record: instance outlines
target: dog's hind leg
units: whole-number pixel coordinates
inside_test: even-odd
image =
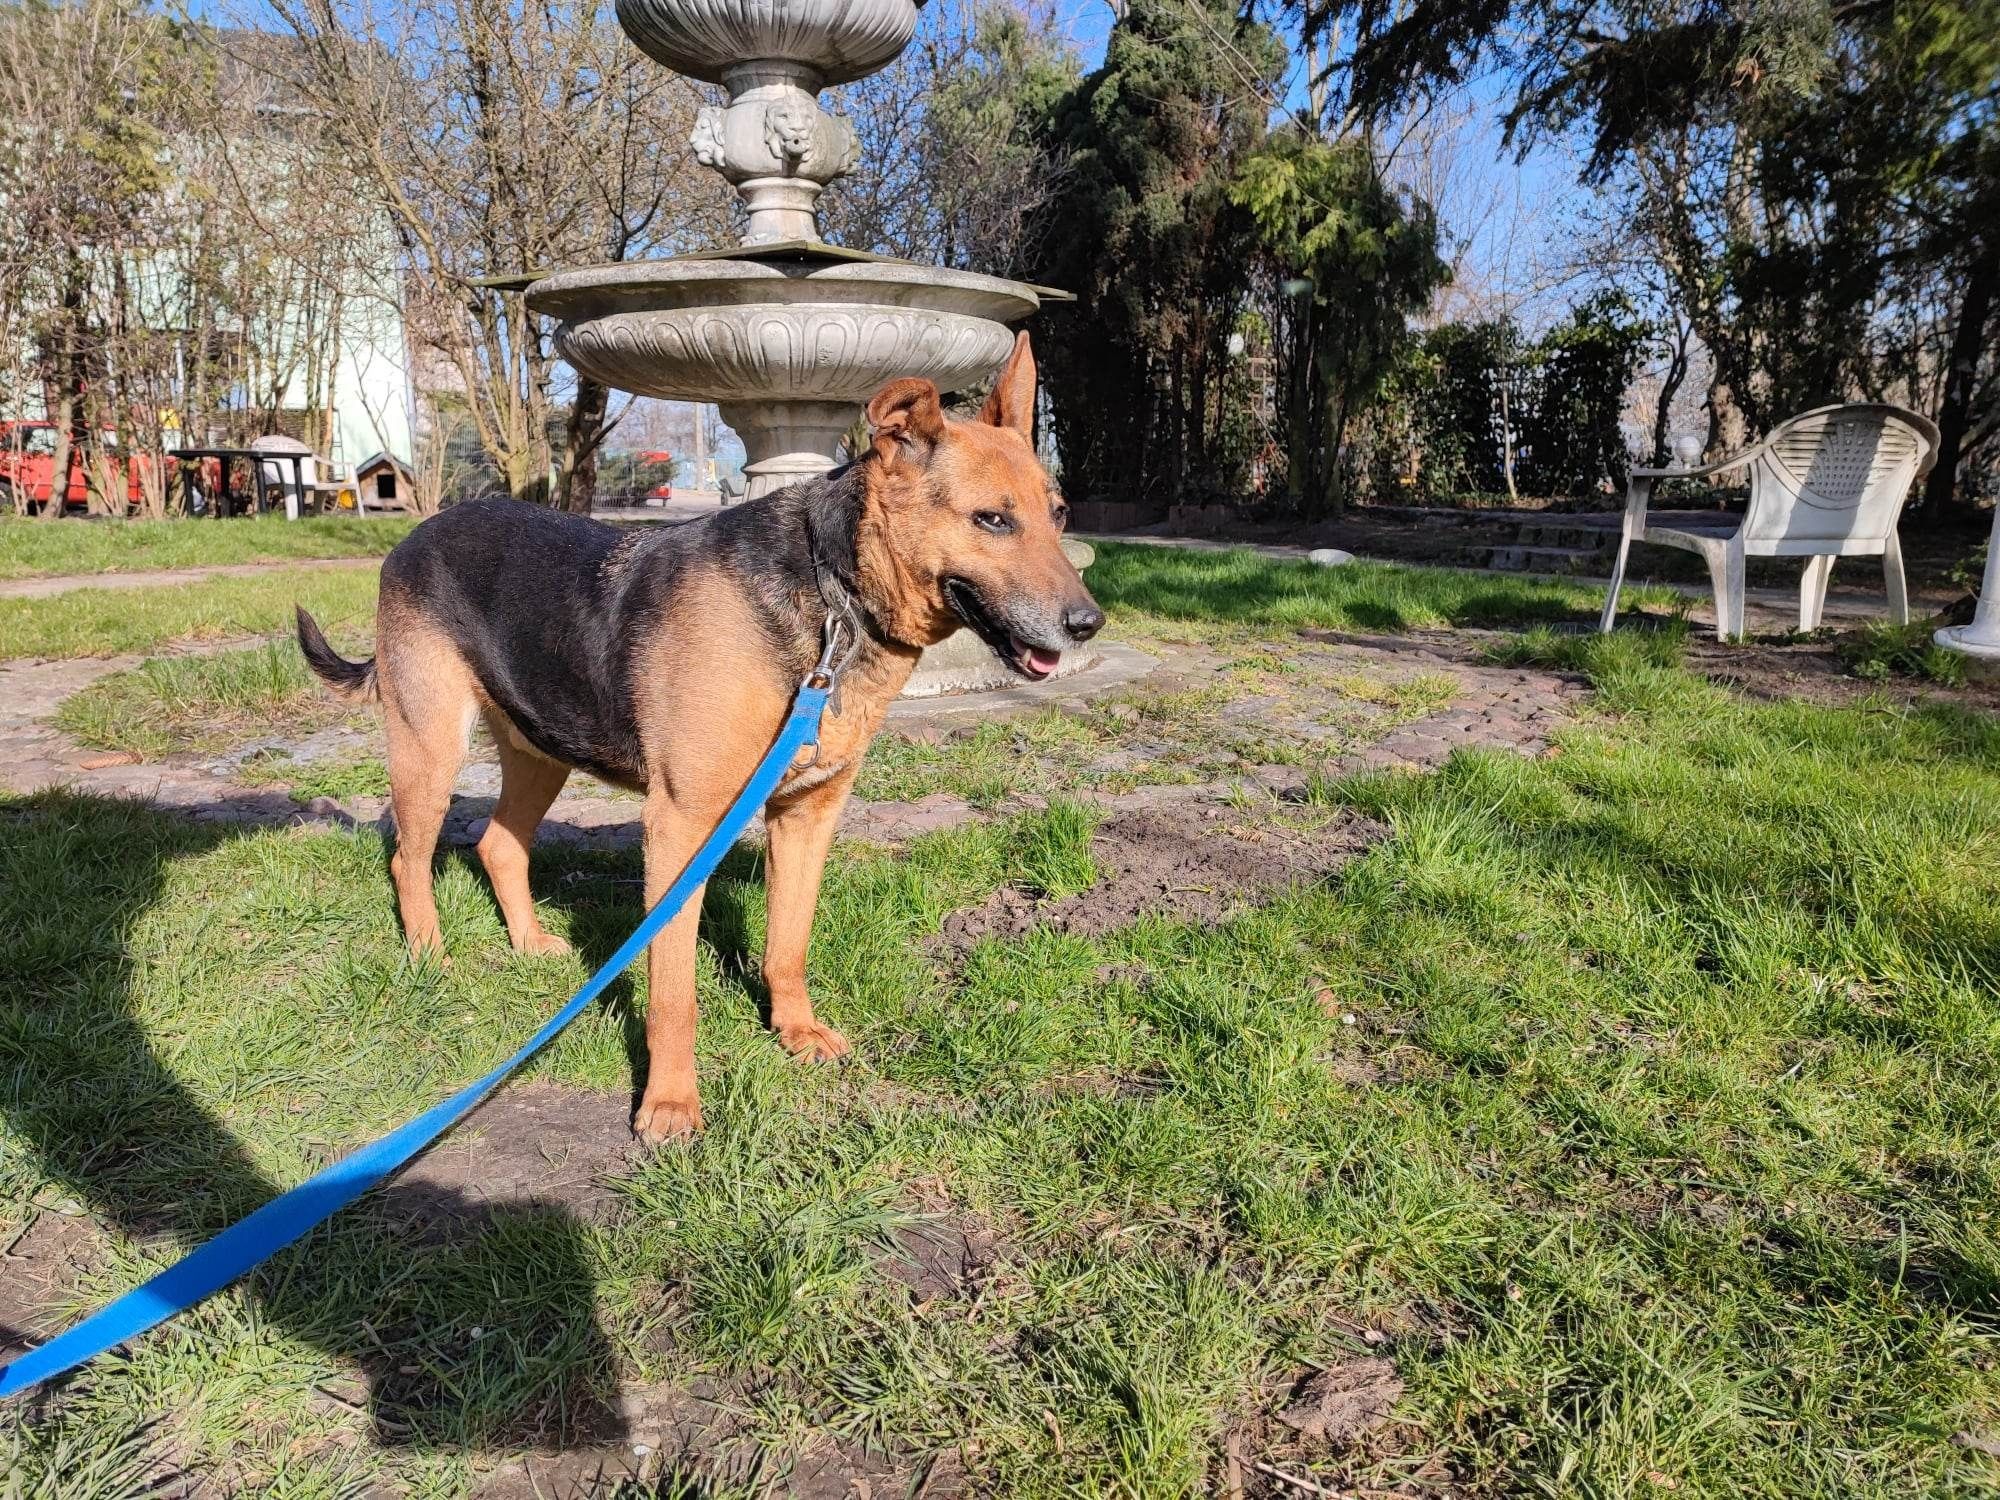
[[[514,949],[528,954],[561,954],[571,951],[568,942],[544,931],[537,916],[529,882],[530,854],[537,828],[566,781],[570,768],[515,745],[512,725],[496,714],[488,713],[488,723],[496,743],[502,774],[502,790],[486,831],[478,841],[477,852],[488,873]]]
[[[771,1024],[785,1049],[797,1056],[813,1060],[838,1058],[851,1050],[845,1038],[816,1019],[806,983],[806,958],[825,862],[855,771],[851,769],[768,810],[767,896],[768,912],[764,973],[771,1003]]]
[[[434,898],[432,860],[478,708],[472,674],[454,649],[420,628],[380,631],[383,649],[377,663],[382,682],[391,801],[396,827],[396,851],[390,862],[406,939],[413,957],[444,950]]]

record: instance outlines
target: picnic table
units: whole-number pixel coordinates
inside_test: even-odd
[[[170,449],[167,456],[177,462],[186,513],[195,516],[211,513],[220,519],[231,510],[229,483],[231,462],[239,460],[248,462],[252,481],[249,508],[251,514],[265,513],[282,503],[289,518],[296,519],[308,503],[308,497],[322,493],[322,487],[307,482],[305,465],[314,459],[310,451],[296,453],[244,447],[190,447]],[[213,461],[219,466],[218,492],[211,512],[210,498],[203,486],[207,462]],[[288,485],[280,478],[275,484],[267,475],[264,465],[291,465],[291,481]]]

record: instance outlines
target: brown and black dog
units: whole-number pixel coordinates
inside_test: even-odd
[[[432,855],[475,721],[483,717],[498,747],[503,790],[478,848],[516,950],[566,951],[538,922],[527,879],[532,838],[573,767],[644,794],[645,902],[655,902],[723,813],[779,730],[795,688],[817,660],[829,611],[860,620],[864,636],[823,725],[817,759],[791,772],[766,807],[768,927],[764,963],[773,1026],[786,1049],[805,1058],[839,1057],[849,1044],[815,1018],[805,981],[806,951],[825,858],[862,757],[922,651],[967,624],[1023,677],[1047,677],[1065,650],[1094,636],[1104,619],[1059,544],[1067,511],[1031,448],[1036,367],[1022,333],[977,421],[946,420],[936,387],[921,378],[890,381],[868,405],[871,448],[840,470],[682,526],[627,531],[511,500],[459,505],[423,523],[390,553],[381,570],[376,658],[352,663],[334,653],[311,617],[299,611],[299,642],[314,672],[342,696],[381,700],[398,847],[390,865],[411,952],[442,949],[432,885]],[[632,1128],[649,1143],[701,1127],[695,1064],[697,894],[649,948],[648,1075]]]

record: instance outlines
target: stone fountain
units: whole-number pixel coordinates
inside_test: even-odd
[[[527,288],[528,306],[559,321],[554,346],[573,367],[608,387],[661,398],[713,402],[746,447],[747,496],[752,498],[833,467],[843,438],[879,385],[895,376],[928,376],[946,394],[975,384],[996,370],[1011,349],[1014,324],[1038,310],[1043,289],[1010,280],[875,257],[828,245],[819,240],[815,204],[825,184],[854,167],[859,146],[852,124],[820,107],[819,90],[878,72],[898,55],[914,34],[917,0],[617,0],[618,21],[640,49],[669,68],[727,89],[729,103],[701,109],[691,141],[696,157],[736,187],[749,216],[741,247],[663,260],[564,270],[539,279]],[[968,631],[928,652],[908,691],[912,695],[1012,684],[1015,680]]]

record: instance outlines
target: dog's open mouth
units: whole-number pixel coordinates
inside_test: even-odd
[[[945,593],[955,612],[1010,668],[1029,680],[1040,681],[1050,677],[1061,665],[1061,652],[1029,644],[1008,629],[987,609],[975,588],[964,580],[954,578],[946,581]]]

